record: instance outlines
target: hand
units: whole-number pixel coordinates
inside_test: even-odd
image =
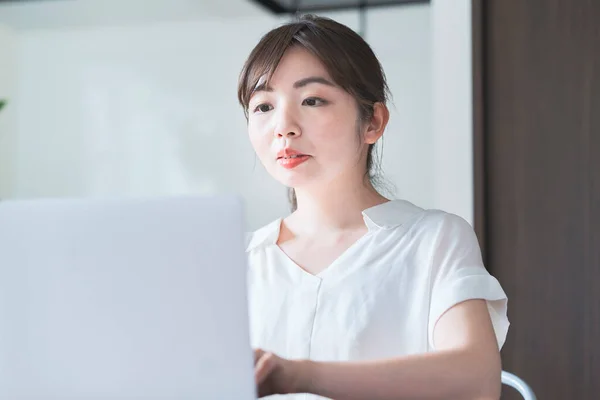
[[[254,352],[255,378],[258,389],[258,396],[263,397],[278,394],[283,394],[298,393],[302,376],[302,370],[298,361],[287,360],[269,352],[266,352],[257,348]]]

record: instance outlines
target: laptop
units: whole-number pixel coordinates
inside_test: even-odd
[[[76,400],[227,399],[243,400],[256,398],[249,332],[242,200],[233,196],[139,199],[53,199],[0,202],[0,399],[15,400]]]

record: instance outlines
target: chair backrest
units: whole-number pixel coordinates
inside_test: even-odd
[[[531,387],[527,383],[517,376],[511,373],[502,370],[501,377],[502,384],[512,387],[520,393],[524,400],[535,400],[537,399]]]

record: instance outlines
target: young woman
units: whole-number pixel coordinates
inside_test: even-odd
[[[367,43],[349,28],[329,19],[307,16],[268,32],[251,53],[240,75],[238,98],[246,113],[250,141],[264,167],[275,179],[291,189],[292,214],[276,220],[251,234],[248,243],[250,311],[252,344],[255,348],[255,371],[259,396],[280,395],[296,399],[322,398],[349,399],[495,399],[499,398],[501,365],[499,351],[507,334],[506,297],[498,281],[485,270],[474,231],[462,218],[440,211],[423,209],[403,200],[389,200],[379,193],[375,186],[373,147],[383,134],[389,117],[386,101],[388,91],[382,67]]]

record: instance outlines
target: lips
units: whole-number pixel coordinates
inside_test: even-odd
[[[278,161],[280,159],[291,159],[300,157],[307,156],[307,155],[300,152],[291,148],[285,148],[278,152],[277,157]]]
[[[283,167],[287,169],[292,169],[302,164],[310,158],[310,156],[302,153],[290,148],[286,148],[277,153],[277,162]]]

